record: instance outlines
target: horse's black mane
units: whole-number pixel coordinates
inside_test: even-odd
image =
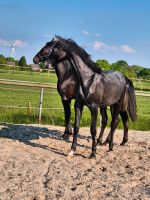
[[[60,46],[67,51],[71,51],[70,52],[72,51],[78,54],[85,63],[89,67],[95,72],[101,74],[102,72],[102,70],[97,66],[95,62],[92,61],[90,56],[82,47],[78,46],[76,42],[74,40],[70,39],[65,39],[59,36],[56,36],[56,37],[58,40]]]

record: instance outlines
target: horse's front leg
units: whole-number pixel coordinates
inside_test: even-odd
[[[108,118],[106,109],[108,108],[106,107],[102,108],[104,107],[100,108],[100,113],[102,118],[101,125],[102,123],[101,127],[100,134],[97,141],[97,145],[102,145],[103,144],[102,141],[103,136],[105,128],[106,128]]]
[[[96,158],[96,137],[95,139],[96,135],[96,126],[97,122],[98,108],[99,107],[95,106],[93,108],[93,105],[90,109],[91,113],[91,125],[90,129],[92,138],[92,152],[90,156],[90,158]]]
[[[71,156],[73,156],[74,152],[76,151],[77,141],[79,129],[81,116],[82,116],[83,106],[83,104],[79,101],[81,100],[76,100],[75,103],[74,107],[75,111],[75,116],[74,131],[73,140],[71,148],[71,150],[68,155]]]
[[[70,110],[71,103],[71,99],[67,100],[62,100],[63,108],[64,106],[65,120],[65,129],[64,133],[62,137],[65,139],[69,139],[69,136],[73,135],[72,134],[72,127],[70,122],[71,114],[71,108]]]

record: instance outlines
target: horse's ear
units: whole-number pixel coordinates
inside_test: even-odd
[[[58,40],[58,38],[55,34],[54,38],[54,42],[57,42]]]

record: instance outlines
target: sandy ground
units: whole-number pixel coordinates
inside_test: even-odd
[[[150,132],[129,131],[129,143],[124,147],[119,146],[122,140],[122,130],[117,130],[115,136],[115,141],[114,152],[107,152],[108,146],[99,147],[97,151],[97,158],[94,160],[88,159],[91,151],[91,140],[89,128],[81,128],[78,143],[76,155],[72,158],[67,156],[70,149],[72,138],[68,142],[61,139],[64,128],[54,126],[24,125],[2,124],[0,126],[0,200],[43,200],[60,199],[66,200],[95,199],[122,200],[126,199],[131,200],[146,200],[150,199]],[[108,128],[105,133],[105,138],[108,133]]]

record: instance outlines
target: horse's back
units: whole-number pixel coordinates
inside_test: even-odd
[[[103,75],[103,86],[104,90],[103,93],[102,104],[104,104],[104,102],[108,105],[112,105],[118,101],[121,97],[125,90],[126,85],[126,81],[125,78],[122,73],[114,71],[107,71],[109,72],[104,72]]]
[[[121,85],[125,86],[124,85],[126,82],[125,78],[123,74],[117,71],[107,71],[105,72],[104,73],[104,77],[106,82],[113,84],[117,85],[116,86],[121,84]]]

